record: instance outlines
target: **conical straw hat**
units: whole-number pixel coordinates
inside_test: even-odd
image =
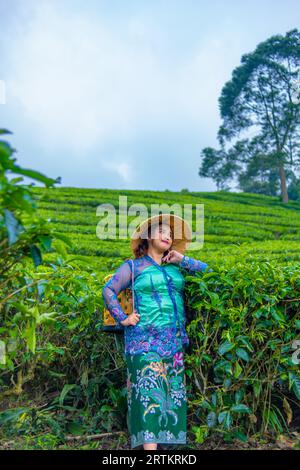
[[[155,222],[161,221],[169,225],[173,232],[173,236],[172,245],[170,249],[173,249],[183,254],[187,248],[188,245],[192,239],[192,231],[189,224],[185,220],[180,217],[173,214],[160,214],[153,216],[146,219],[138,225],[131,236],[131,240],[130,243],[133,254],[134,251],[142,241],[142,238],[147,238],[147,228]],[[151,237],[151,231],[150,234]]]

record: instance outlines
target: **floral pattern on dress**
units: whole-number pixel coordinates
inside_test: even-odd
[[[158,443],[180,444],[186,444],[187,434],[185,431],[180,431],[177,438],[174,434],[167,430],[161,430],[156,437],[151,431],[145,430],[147,431],[141,431],[137,433],[137,435],[132,434],[131,443],[131,447],[133,448],[138,446],[144,443],[155,443],[160,442]]]
[[[177,366],[179,364],[183,366],[183,354],[179,352],[173,362],[173,367],[171,363],[166,364],[162,362],[160,357],[152,353],[147,354],[144,359],[147,363],[143,368],[136,371],[137,375],[136,383],[133,386],[135,390],[135,400],[139,399],[143,404],[145,408],[143,415],[144,422],[148,413],[159,413],[158,421],[160,425],[168,425],[168,419],[173,418],[173,424],[176,425],[178,420],[176,409],[182,405],[182,401],[186,401],[186,392],[183,380],[179,373],[183,372],[184,368],[178,369]],[[148,361],[153,359],[149,365]]]
[[[151,352],[137,356],[131,355],[126,355],[128,378],[127,382],[128,398],[128,417],[132,448],[145,443],[186,443],[186,419],[187,405],[186,382],[184,370],[183,351],[178,351],[175,355],[163,359],[157,353]]]
[[[127,386],[127,392],[128,406],[131,406],[131,398],[132,390],[131,373],[129,372],[128,371],[126,384]]]
[[[182,366],[183,364],[183,353],[180,351],[179,351],[174,355],[173,360],[173,366],[174,368],[178,365]]]
[[[163,274],[163,278],[157,277],[157,282],[164,282],[165,291],[159,292],[151,275],[152,291],[152,295],[145,297],[139,288],[134,288],[135,309],[140,313],[145,309],[145,304],[151,308],[158,308],[163,317],[164,311],[161,305],[165,295],[171,298],[173,306],[173,311],[169,310],[168,325],[152,334],[146,325],[142,328],[137,325],[126,326],[124,330],[125,342],[125,353],[136,354],[153,351],[165,356],[171,355],[182,348],[189,345],[189,339],[185,327],[185,322],[183,300],[179,301],[182,297],[184,282],[181,281],[184,277],[182,273],[179,275],[183,278],[179,280],[178,273],[182,270],[193,274],[199,271],[205,271],[208,265],[196,259],[184,255],[182,260],[178,265],[177,273],[170,266],[172,263],[161,266],[154,262],[151,258],[146,255],[133,260],[134,266],[134,279],[138,278],[143,273],[144,269],[154,266]],[[131,286],[132,277],[131,264],[127,259],[118,269],[103,287],[102,294],[105,306],[118,323],[128,317],[122,310],[121,306],[118,300],[118,295],[121,290]],[[152,298],[155,301],[156,305],[150,303]],[[180,306],[180,316],[178,309]]]
[[[125,354],[139,354],[151,351],[155,352],[164,357],[169,356],[174,354],[183,347],[186,347],[189,343],[189,339],[184,328],[181,331],[181,339],[179,331],[176,333],[174,326],[158,328],[153,325],[141,326],[137,325],[125,328]]]

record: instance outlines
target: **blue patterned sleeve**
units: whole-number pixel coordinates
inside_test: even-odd
[[[105,306],[109,311],[113,318],[119,323],[127,318],[127,316],[122,309],[122,308],[117,297],[120,292],[125,289],[131,285],[131,269],[130,262],[131,261],[127,260],[119,267],[111,278],[107,282],[102,289],[102,295],[104,302]]]
[[[196,272],[202,271],[201,272],[206,271],[208,264],[201,261],[193,258],[186,255],[184,255],[182,260],[179,264],[179,266],[185,269],[191,273],[192,275],[195,271]],[[211,268],[207,271],[209,272],[213,271]]]

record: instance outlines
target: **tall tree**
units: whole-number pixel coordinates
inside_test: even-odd
[[[240,176],[240,188],[245,180],[245,176],[261,164],[260,173],[264,170],[269,171],[272,179],[276,169],[280,191],[283,202],[288,202],[286,171],[297,171],[300,167],[300,33],[296,28],[283,35],[276,35],[261,43],[256,47],[255,51],[242,56],[240,65],[233,70],[232,77],[223,87],[219,101],[219,106],[222,122],[218,132],[218,139],[221,149],[216,149],[209,147],[203,149],[201,153],[202,163],[198,175],[212,177],[217,183],[218,187],[223,187],[226,181]],[[225,145],[233,139],[237,139],[228,150]],[[240,138],[243,131],[246,135]],[[273,188],[276,188],[276,181]]]

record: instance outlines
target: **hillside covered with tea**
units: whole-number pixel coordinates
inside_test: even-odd
[[[118,212],[119,195],[127,196],[127,206],[137,203],[145,204],[151,216],[151,204],[166,204],[170,207],[177,203],[182,209],[185,204],[191,204],[194,211],[197,204],[204,204],[204,244],[201,250],[188,250],[187,254],[211,264],[231,266],[240,261],[246,262],[256,259],[263,263],[272,260],[284,265],[299,261],[300,257],[300,203],[292,201],[284,205],[279,198],[246,193],[212,192],[199,192],[143,191],[131,190],[87,189],[63,187],[59,188],[44,188],[34,187],[34,192],[37,202],[38,214],[47,219],[56,230],[70,238],[72,246],[64,246],[70,255],[79,257],[103,273],[119,264],[126,258],[131,256],[129,240],[118,239],[118,225],[116,239],[108,240],[99,239],[96,234],[97,223],[102,219],[96,214],[97,206],[104,203],[112,204]],[[45,259],[50,259],[55,255],[49,252]],[[128,223],[134,218],[128,216]],[[193,225],[196,218],[193,214]]]

